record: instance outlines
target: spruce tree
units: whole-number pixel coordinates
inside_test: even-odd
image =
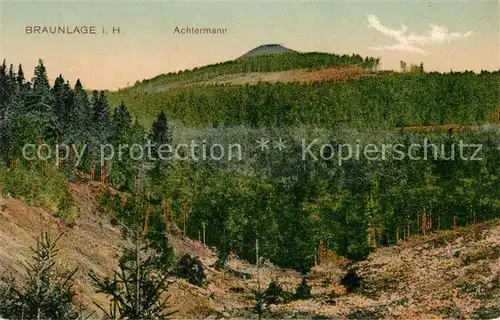
[[[44,93],[49,91],[50,90],[50,86],[47,74],[46,68],[43,63],[43,60],[39,59],[38,65],[35,67],[34,76],[32,79],[33,86],[33,90],[36,92],[40,92]]]
[[[152,191],[157,194],[160,192],[166,181],[171,164],[170,161],[159,159],[158,151],[160,146],[172,143],[172,134],[170,129],[164,112],[161,111],[154,122],[148,137],[151,143],[151,152],[153,159],[148,159],[153,161],[151,168],[149,171],[149,176],[156,189]]]
[[[137,143],[142,143],[142,138],[135,135],[134,128],[130,114],[123,102],[114,110],[112,118],[113,128],[113,135],[110,140],[117,150],[120,145],[125,145],[130,146]],[[113,163],[113,168],[110,179],[115,186],[121,189],[133,190],[133,180],[138,170],[138,162],[132,158],[130,152],[125,152],[115,159]]]
[[[25,82],[24,72],[23,71],[22,66],[23,65],[19,64],[16,81],[17,81],[18,87],[19,88],[21,89]]]
[[[54,105],[53,107],[55,115],[57,118],[57,132],[58,138],[68,130],[69,120],[68,118],[70,113],[66,104],[65,80],[63,78],[60,74],[56,79],[53,87],[51,91],[54,98]]]
[[[177,312],[168,310],[170,307],[168,303],[169,296],[165,294],[167,290],[168,286],[167,280],[169,276],[165,269],[158,267],[155,251],[146,243],[138,231],[134,236],[135,245],[133,248],[125,249],[119,261],[119,270],[115,271],[112,278],[109,277],[101,278],[93,273],[89,274],[97,289],[96,292],[105,294],[110,297],[110,302],[108,310],[96,303],[96,306],[103,311],[106,317],[110,319],[164,319]]]
[[[9,305],[4,305],[0,309],[2,317],[21,319],[79,319],[80,313],[73,303],[74,294],[73,287],[73,278],[77,269],[61,273],[56,270],[56,258],[59,252],[57,244],[62,235],[53,240],[48,232],[44,232],[38,240],[36,248],[31,248],[34,254],[31,262],[27,264],[27,268],[28,278],[25,284],[19,289],[12,285],[9,289],[7,299]]]
[[[20,116],[27,121],[32,121],[35,136],[33,140],[41,138],[45,140],[55,140],[57,133],[57,118],[54,112],[54,99],[52,95],[46,70],[42,60],[40,59],[38,64],[35,68],[34,75],[32,79],[33,87],[27,95],[23,112]]]
[[[114,130],[116,135],[121,136],[125,135],[130,128],[132,124],[132,121],[131,116],[128,110],[122,101],[120,105],[114,110],[113,118]]]
[[[7,69],[5,60],[4,60],[2,65],[0,65],[0,119],[5,112],[5,111],[9,102],[10,96],[8,80]]]
[[[153,144],[158,145],[167,144],[171,143],[172,138],[171,133],[165,113],[162,110],[158,115],[152,126],[151,131],[149,137]]]

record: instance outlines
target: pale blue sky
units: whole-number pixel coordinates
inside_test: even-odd
[[[442,71],[471,69],[477,71],[499,69],[499,5],[498,1],[470,2],[388,2],[372,1],[356,2],[326,1],[318,2],[290,1],[266,2],[230,1],[221,2],[149,1],[134,2],[130,1],[63,2],[38,0],[34,1],[1,1],[2,23],[0,43],[1,55],[10,63],[23,63],[26,73],[30,72],[39,58],[44,59],[52,78],[61,73],[73,82],[79,76],[88,87],[115,89],[158,74],[233,59],[256,46],[267,43],[279,43],[299,51],[322,51],[338,53],[356,53],[381,57],[384,68],[398,68],[400,60],[418,63],[422,61],[427,69]],[[473,35],[452,43],[441,43],[427,47],[429,54],[425,56],[410,52],[372,50],[367,48],[392,44],[393,40],[372,28],[368,28],[367,13],[377,16],[382,24],[392,29],[398,29],[403,22],[408,28],[408,33],[427,34],[430,23],[445,26],[452,32],[463,33],[473,30]],[[102,27],[120,26],[122,35],[26,35],[25,25],[67,26],[96,25],[100,33]],[[228,33],[224,35],[175,35],[172,30],[176,27],[206,27],[227,28]]]

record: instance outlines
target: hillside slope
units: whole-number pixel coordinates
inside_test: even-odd
[[[207,79],[195,80],[182,82],[160,83],[155,82],[135,88],[134,90],[140,92],[160,92],[175,88],[194,86],[219,85],[255,85],[263,82],[274,83],[284,83],[295,82],[304,83],[325,81],[336,82],[361,79],[360,78],[376,76],[376,73],[368,71],[356,66],[350,67],[339,67],[327,68],[319,70],[310,70],[304,69],[283,71],[271,72],[260,72],[238,73],[226,75],[217,75]]]
[[[73,185],[71,187],[71,192],[80,210],[76,225],[71,228],[67,227],[59,220],[40,208],[28,206],[18,199],[0,197],[0,254],[0,275],[5,271],[11,272],[16,279],[22,279],[25,275],[24,268],[25,262],[30,260],[32,253],[29,248],[36,245],[36,239],[40,234],[42,228],[53,236],[64,234],[58,243],[61,250],[58,262],[69,269],[78,268],[76,288],[78,293],[77,300],[85,305],[92,305],[93,300],[107,306],[107,301],[94,295],[87,274],[90,269],[101,275],[110,274],[117,263],[121,247],[125,246],[126,242],[120,238],[120,231],[97,214],[93,188],[89,186]]]
[[[473,226],[416,238],[409,242],[377,250],[368,259],[352,266],[360,278],[360,285],[354,293],[348,293],[340,283],[342,276],[347,272],[347,266],[338,259],[328,261],[312,269],[307,279],[312,288],[313,299],[267,306],[267,316],[283,318],[379,318],[407,319],[412,318],[472,318],[491,319],[500,316],[500,219]],[[103,186],[98,184],[77,185],[72,183],[71,192],[81,211],[74,227],[68,228],[43,210],[28,206],[19,200],[10,198],[0,198],[0,273],[7,269],[12,271],[17,279],[22,279],[24,274],[22,264],[31,254],[28,248],[35,243],[34,237],[39,234],[41,221],[55,233],[66,233],[60,244],[62,250],[60,259],[67,267],[79,267],[76,286],[79,302],[94,310],[93,301],[106,306],[107,301],[105,297],[95,294],[87,276],[89,269],[101,274],[110,274],[115,267],[120,249],[128,243],[120,237],[120,231],[109,223],[107,218],[98,213],[95,195],[103,190]],[[225,271],[217,270],[210,266],[217,260],[217,254],[197,241],[186,238],[177,228],[171,227],[169,241],[177,255],[187,253],[199,257],[205,267],[208,283],[204,288],[196,287],[181,279],[172,279],[170,285],[171,305],[179,311],[174,318],[243,318],[256,317],[252,311],[255,301],[252,291],[258,289],[258,278],[264,290],[272,280],[277,280],[286,291],[293,292],[302,279],[296,271],[280,269],[266,262],[258,271],[256,267],[233,257],[228,262],[230,269]],[[240,274],[246,274],[246,280]]]
[[[319,52],[314,52],[300,53],[278,46],[273,46],[269,47],[264,45],[253,50],[238,59],[226,61],[195,68],[190,70],[184,70],[176,72],[170,72],[166,74],[161,74],[153,78],[135,82],[134,86],[122,89],[120,90],[139,89],[151,86],[186,84],[212,80],[219,76],[237,75],[255,73],[271,73],[283,71],[300,70],[318,70],[332,68],[357,67],[366,70],[374,70],[378,67],[379,59],[372,57],[363,57],[357,54],[347,55],[346,54],[340,55],[331,53]]]

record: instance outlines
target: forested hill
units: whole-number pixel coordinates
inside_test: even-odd
[[[300,53],[292,51],[287,52],[285,51],[254,55],[245,55],[237,59],[209,65],[198,68],[165,74],[160,75],[151,79],[147,79],[136,83],[133,88],[137,89],[146,88],[151,86],[164,85],[182,82],[188,83],[207,80],[211,79],[217,76],[246,73],[259,72],[274,72],[290,70],[305,69],[313,70],[318,69],[335,67],[358,66],[365,69],[375,69],[379,63],[379,59],[372,57],[363,57],[357,54],[347,55],[342,55],[318,52]]]
[[[380,59],[372,57],[363,57],[357,54],[347,55],[314,52],[300,53],[292,51],[244,56],[237,59],[194,69],[160,75],[151,79],[136,82],[134,86],[107,93],[108,101],[115,106],[123,102],[142,125],[150,126],[159,112],[164,111],[168,118],[188,126],[197,127],[224,125],[247,125],[253,127],[266,127],[302,125],[330,127],[339,125],[360,128],[389,128],[413,126],[431,126],[449,124],[472,125],[500,122],[500,72],[453,72],[447,73],[425,72],[423,64],[415,66],[404,72],[378,71]]]
[[[345,81],[291,82],[257,83],[253,85],[223,85],[215,84],[177,87],[161,91],[123,90],[107,94],[112,105],[118,105],[122,101],[126,104],[131,112],[143,125],[150,125],[159,111],[164,111],[169,118],[189,126],[201,127],[215,125],[246,125],[254,127],[264,126],[268,127],[298,125],[302,124],[323,127],[329,127],[341,125],[359,128],[390,128],[410,126],[433,126],[453,123],[471,125],[500,122],[500,71],[476,73],[471,72],[433,73],[381,73],[377,76]]]
[[[68,191],[68,182],[98,180],[128,194],[127,201],[119,195],[110,193],[102,196],[100,209],[131,230],[139,230],[145,222],[156,234],[163,234],[166,211],[169,221],[182,228],[185,235],[193,239],[206,233],[206,245],[218,248],[220,265],[224,264],[231,253],[250,261],[255,258],[254,242],[259,241],[259,254],[279,266],[308,272],[320,248],[354,260],[364,259],[374,248],[410,240],[414,236],[468,225],[500,217],[500,175],[499,126],[488,126],[474,131],[424,135],[378,130],[365,131],[331,127],[335,120],[344,119],[352,126],[358,119],[365,128],[411,123],[470,122],[494,122],[498,106],[500,72],[391,74],[345,82],[285,83],[264,83],[251,86],[189,86],[158,93],[138,92],[123,97],[126,103],[117,105],[97,90],[88,96],[79,81],[73,86],[60,75],[53,85],[49,82],[44,64],[40,60],[30,81],[26,81],[22,67],[0,67],[0,194],[21,198],[34,205],[46,208],[71,224],[78,212]],[[196,158],[203,150],[181,160],[176,157],[164,160],[146,158],[147,146],[186,146],[191,140],[207,146],[207,158]],[[46,157],[40,150],[31,149],[27,157],[22,146],[41,143],[58,155],[57,147],[61,142],[74,146],[86,146],[87,152],[69,154],[63,159]],[[407,149],[400,158],[399,148],[373,160],[366,155],[366,146],[383,146],[400,146]],[[241,146],[242,156],[220,158],[213,145],[230,146],[236,142]],[[287,142],[282,151],[275,144],[260,152],[254,142],[265,138]],[[339,158],[342,146],[352,146],[366,156]],[[155,119],[152,126],[145,127],[133,119],[141,109],[145,116]],[[414,145],[426,145],[424,139],[435,145],[435,152],[426,147],[411,151]],[[165,252],[163,237],[150,240],[159,245],[158,252]],[[103,147],[118,151],[115,157],[103,153]],[[135,145],[145,151],[141,158],[132,149]],[[186,147],[175,153],[181,158],[191,148]],[[303,150],[310,142],[311,154]],[[483,146],[479,155],[474,146]],[[462,152],[463,145],[472,147]]]

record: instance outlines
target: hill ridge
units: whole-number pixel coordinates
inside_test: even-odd
[[[260,45],[249,51],[241,56],[240,58],[244,58],[253,56],[266,54],[283,53],[285,52],[298,53],[297,51],[288,48],[280,44],[273,43],[271,44],[266,44]]]

